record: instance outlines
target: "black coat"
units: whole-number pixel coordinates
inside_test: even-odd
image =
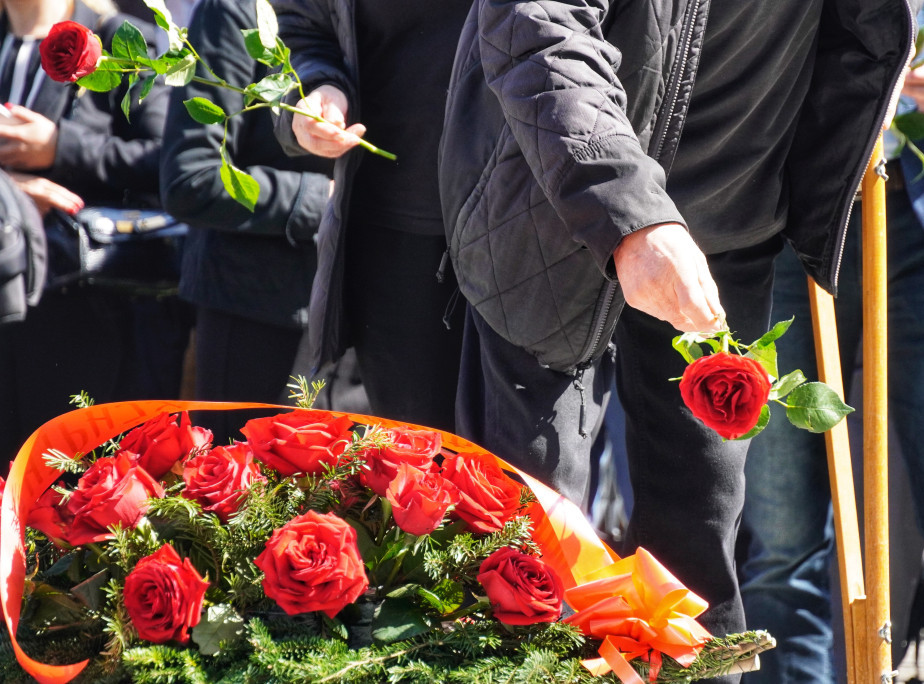
[[[581,0],[577,2],[545,3],[517,0],[476,0],[457,53],[443,134],[440,183],[451,254],[462,293],[497,332],[555,369],[567,370],[601,352],[613,328],[621,302],[611,255],[623,236],[648,225],[684,221],[665,192],[665,174],[682,131],[709,9],[709,0]],[[808,271],[823,287],[834,290],[850,207],[913,42],[911,15],[906,0],[825,0],[811,88],[802,106],[787,166],[791,202],[784,235],[793,243]]]
[[[256,178],[260,186],[260,198],[253,214],[230,197],[223,186],[219,175],[222,126],[197,124],[187,113],[182,101],[197,96],[208,98],[230,113],[242,109],[243,97],[230,90],[193,83],[171,94],[162,160],[162,196],[165,208],[190,226],[183,257],[179,295],[196,304],[276,325],[299,326],[307,325],[307,308],[317,260],[314,238],[329,192],[330,161],[308,156],[293,159],[284,154],[274,136],[272,118],[268,109],[233,117],[228,126],[227,150],[234,164]],[[243,86],[267,76],[268,70],[247,55],[241,30],[257,27],[254,0],[199,0],[190,23],[190,39],[205,62],[221,77],[234,85]]]

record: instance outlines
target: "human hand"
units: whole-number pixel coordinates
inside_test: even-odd
[[[292,128],[298,142],[307,151],[319,156],[334,158],[339,157],[357,145],[366,131],[365,126],[358,123],[346,128],[347,98],[342,91],[332,85],[323,85],[309,93],[305,98],[299,101],[296,107],[323,118],[326,122],[321,122],[306,116],[294,115]]]
[[[58,129],[56,124],[44,116],[25,107],[17,105],[6,105],[11,117],[2,121],[5,125],[0,125],[0,163],[3,167],[21,170],[33,170],[49,168],[54,162],[57,143]]]
[[[725,314],[720,302],[717,287],[709,272],[705,256],[681,224],[669,223],[646,227],[623,238],[613,255],[616,272],[628,305],[669,323],[681,332],[715,332],[725,327]]]
[[[42,216],[46,214],[52,209],[58,209],[72,215],[84,207],[82,198],[61,185],[42,177],[24,173],[10,172],[10,176],[21,190],[32,199]]]

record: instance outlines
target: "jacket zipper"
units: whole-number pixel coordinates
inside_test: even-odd
[[[681,44],[678,50],[680,59],[672,70],[667,110],[658,118],[657,128],[654,137],[656,141],[656,148],[652,158],[660,160],[666,138],[667,127],[674,113],[679,96],[681,77],[685,70],[689,57],[689,48],[692,40],[694,23],[693,18],[697,15],[701,0],[696,0],[689,5],[684,21]]]
[[[846,241],[846,231],[851,219],[856,196],[861,187],[865,173],[871,159],[873,150],[880,134],[867,139],[866,152],[863,158],[867,160],[867,164],[854,176],[853,191],[849,196],[844,219],[839,227],[837,254],[830,280],[833,287],[836,292]],[[895,91],[898,87],[902,71],[893,82],[890,90],[891,96],[887,98],[885,107],[877,119],[879,124],[876,130],[882,130],[885,123],[885,116],[888,110],[888,106],[894,97]],[[913,51],[915,43],[914,27],[915,23],[913,10],[908,0],[904,0],[903,4],[910,18],[909,44]],[[902,64],[906,64],[910,55],[906,54]]]
[[[695,0],[688,7],[684,20],[682,34],[683,38],[679,49],[681,58],[672,70],[669,86],[670,95],[668,108],[658,120],[657,128],[655,133],[656,149],[653,159],[658,160],[662,152],[668,123],[673,115],[679,96],[681,76],[685,71],[689,56],[689,48],[692,41],[694,23],[693,19],[697,16],[701,0]],[[600,345],[618,285],[609,279],[599,301],[603,304],[598,308],[592,323],[592,332],[590,344],[576,366],[577,369],[585,367],[595,355]]]

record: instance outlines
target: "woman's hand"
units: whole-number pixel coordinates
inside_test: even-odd
[[[43,177],[17,172],[9,172],[10,176],[21,190],[32,199],[42,216],[46,214],[52,209],[58,209],[72,215],[84,207],[83,199],[66,188]]]
[[[309,117],[296,114],[293,118],[292,129],[298,142],[306,151],[319,156],[331,158],[339,157],[357,145],[360,139],[366,132],[365,126],[358,123],[346,128],[347,98],[342,91],[332,85],[323,85],[309,93],[304,99],[300,100],[296,106],[324,119],[327,123],[319,122]]]
[[[58,131],[56,124],[44,116],[27,108],[16,105],[6,105],[12,118],[0,120],[0,148],[0,165],[8,169],[28,170],[50,169],[55,159]]]

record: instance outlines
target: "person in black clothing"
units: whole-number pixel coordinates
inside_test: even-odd
[[[582,503],[590,492],[591,448],[613,378],[607,344],[614,335],[616,382],[626,417],[626,443],[634,500],[622,553],[644,547],[710,606],[700,620],[715,635],[739,632],[746,627],[735,569],[735,539],[744,501],[744,467],[748,441],[725,441],[684,407],[676,381],[686,363],[670,344],[679,331],[718,331],[727,323],[735,337],[749,344],[768,330],[774,260],[785,238],[797,249],[804,267],[824,288],[835,289],[850,208],[913,43],[911,14],[904,0],[785,0],[774,2],[652,0],[476,0],[456,56],[441,144],[440,184],[452,255],[462,292],[469,302],[460,391],[460,433]]]
[[[182,101],[198,96],[211,100],[230,113],[243,109],[243,96],[230,90],[193,83],[172,91],[161,166],[161,191],[164,205],[173,215],[188,223],[191,229],[184,247],[179,296],[196,305],[196,399],[285,403],[290,375],[310,373],[295,362],[307,321],[309,297],[316,264],[314,237],[330,192],[330,160],[316,157],[287,158],[275,139],[269,108],[232,117],[227,128],[227,150],[236,165],[255,177],[260,186],[260,198],[253,213],[234,200],[223,187],[219,173],[223,127],[199,124],[189,116]],[[241,30],[257,26],[254,0],[200,0],[193,14],[188,33],[200,56],[219,77],[240,88],[262,79],[269,70],[248,56]],[[212,429],[219,444],[235,435],[242,418],[218,412],[203,412],[198,421]]]
[[[333,201],[319,232],[319,268],[312,294],[309,332],[314,370],[336,359],[351,342],[355,346],[363,383],[375,415],[452,431],[462,326],[462,308],[454,306],[455,277],[445,262],[445,240],[436,179],[438,140],[454,46],[469,4],[466,0],[447,0],[435,8],[431,0],[400,2],[400,9],[378,0],[278,0],[272,3],[277,13],[280,37],[292,49],[292,61],[309,95],[298,105],[338,123],[357,122],[345,131],[283,112],[277,123],[277,133],[290,154],[312,153],[336,158]],[[353,147],[366,127],[374,144],[398,155],[396,163]]]
[[[168,89],[157,84],[141,104],[134,97],[128,119],[120,108],[125,86],[107,93],[90,93],[73,84],[54,82],[41,70],[38,44],[54,23],[69,19],[93,29],[108,46],[114,33],[128,17],[117,13],[109,0],[3,0],[0,23],[0,98],[12,116],[0,129],[0,163],[49,222],[57,211],[73,213],[86,204],[136,208],[159,207],[158,165]],[[70,396],[85,391],[97,402],[139,398],[175,398],[178,393],[188,326],[185,309],[176,298],[162,302],[149,297],[134,297],[96,287],[73,286],[63,289],[46,289],[38,306],[29,310],[24,321],[0,327],[0,459],[12,458],[26,437],[43,422],[70,409]],[[155,42],[155,26],[133,19],[151,46]]]

